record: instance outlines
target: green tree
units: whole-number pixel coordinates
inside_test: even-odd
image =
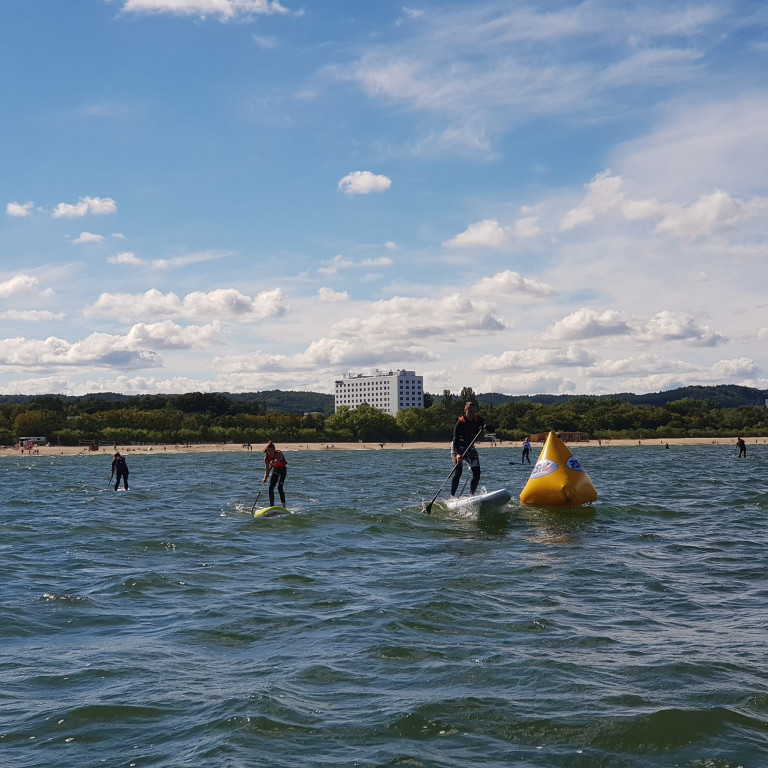
[[[17,439],[22,436],[29,437],[36,436],[45,437],[47,441],[51,441],[55,430],[63,425],[64,419],[62,415],[52,411],[40,409],[41,410],[29,410],[18,414],[14,420],[14,432]]]

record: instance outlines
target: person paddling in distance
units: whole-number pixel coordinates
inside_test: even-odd
[[[472,473],[472,479],[470,485],[470,492],[474,494],[479,484],[481,474],[479,458],[474,442],[480,431],[486,428],[485,420],[477,414],[477,405],[473,402],[466,402],[464,409],[464,413],[457,421],[454,428],[451,446],[451,456],[455,469],[451,483],[451,499],[455,498],[462,473],[464,460],[468,463]]]
[[[522,443],[522,455],[521,464],[526,462],[526,460],[529,465],[531,462],[530,457],[531,445],[530,441],[527,436]]]
[[[113,456],[112,467],[110,478],[110,484],[116,472],[116,480],[114,488],[117,491],[122,478],[124,485],[124,489],[128,491],[128,478],[129,472],[125,458],[118,452],[115,452]]]
[[[739,451],[738,458],[746,458],[747,447],[745,442],[740,436],[737,439],[736,445]]]
[[[270,440],[263,450],[265,462],[265,472],[262,485],[265,483],[271,471],[272,475],[270,480],[269,491],[269,496],[270,506],[275,506],[274,490],[276,485],[278,490],[282,507],[285,508],[286,504],[285,494],[283,488],[287,473],[287,462],[282,452],[275,447],[274,443]]]

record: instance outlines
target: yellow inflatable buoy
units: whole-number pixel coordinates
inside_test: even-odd
[[[597,492],[588,475],[581,466],[579,462],[555,432],[550,432],[540,455],[520,496],[520,504],[525,505],[556,507],[577,507],[595,501],[597,497]]]

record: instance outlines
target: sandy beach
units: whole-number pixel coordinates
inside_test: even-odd
[[[253,445],[251,449],[240,444],[224,443],[204,443],[191,445],[175,444],[116,446],[101,446],[96,452],[81,446],[37,446],[30,451],[34,455],[75,455],[98,456],[111,455],[115,449],[126,455],[148,453],[178,453],[247,452],[254,453],[261,452],[262,445]],[[389,443],[359,442],[331,443],[277,443],[277,447],[286,452],[302,451],[385,450],[406,450],[449,449],[449,440],[439,442],[393,442]],[[723,446],[735,446],[737,435],[731,437],[705,438],[635,439],[592,440],[567,443],[572,450],[608,447],[644,446],[653,447],[702,445]],[[483,451],[505,448],[520,448],[520,441],[481,442],[478,447]],[[750,437],[744,439],[748,446],[768,443],[768,437]],[[0,450],[0,457],[20,454],[21,448],[5,447]],[[543,443],[534,443],[534,451]],[[24,455],[30,454],[29,450],[25,448]]]

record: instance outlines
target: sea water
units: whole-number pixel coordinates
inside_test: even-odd
[[[736,459],[730,446],[614,447],[572,447],[600,494],[593,508],[575,512],[509,506],[496,515],[455,517],[438,502],[429,516],[421,512],[451,471],[448,450],[288,451],[288,516],[253,521],[251,513],[263,472],[261,452],[187,454],[129,453],[130,491],[108,490],[110,456],[0,456],[0,764],[1,768],[112,766],[254,766],[563,767],[576,768],[759,768],[768,765],[768,487],[768,445],[750,446],[747,460]],[[481,448],[484,487],[520,492],[530,469],[519,464],[519,447]]]

